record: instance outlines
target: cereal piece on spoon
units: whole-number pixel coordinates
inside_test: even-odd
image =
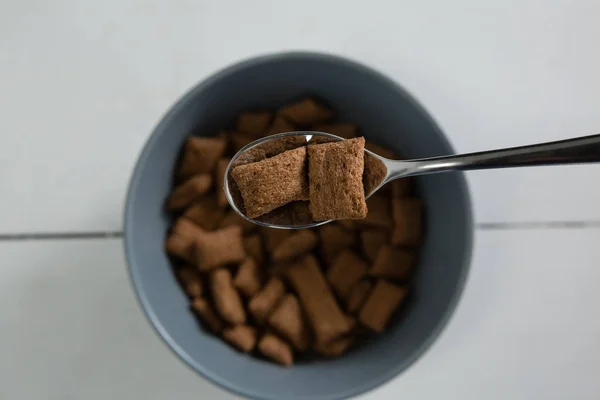
[[[308,145],[310,209],[315,221],[321,221],[333,219],[357,219],[364,218],[367,214],[367,208],[362,178],[364,166],[364,137],[330,143]]]
[[[251,219],[267,213],[294,200],[308,200],[308,183],[306,177],[306,147],[301,147],[293,150],[286,151],[276,156],[258,162],[236,166],[232,171],[232,176],[235,180],[243,198],[246,214]]]
[[[293,136],[288,136],[270,140],[259,145],[251,150],[258,149],[263,151],[266,157],[272,157],[280,154],[287,151],[302,147],[306,144],[306,140],[304,136],[300,136],[292,135]]]
[[[363,186],[364,185],[365,194],[369,194],[378,186],[383,182],[387,174],[387,168],[383,162],[377,158],[369,154],[365,154],[364,161]],[[386,186],[385,186],[380,189],[384,191],[388,190]]]
[[[268,213],[256,218],[256,221],[274,225],[306,225],[314,223],[310,210],[308,201],[294,201],[277,208]]]
[[[384,180],[388,172],[385,164],[379,159],[368,154],[365,154],[363,180],[365,192],[368,195]],[[365,149],[369,150],[376,154],[385,158],[395,160],[399,158],[391,151],[368,140],[365,144]],[[390,192],[390,185],[386,185],[379,189],[380,194]]]

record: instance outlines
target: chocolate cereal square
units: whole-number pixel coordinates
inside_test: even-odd
[[[333,117],[333,111],[318,103],[314,100],[310,98],[307,98],[297,102],[283,107],[280,111],[280,115],[299,125],[308,125],[322,123],[327,121]]]
[[[315,221],[320,221],[334,219],[361,219],[367,215],[367,209],[362,178],[364,166],[364,137],[352,139],[338,142],[312,145],[308,146],[309,181],[310,209]]]
[[[301,147],[296,149],[286,151],[278,155],[259,162],[236,166],[232,172],[232,176],[236,182],[242,196],[246,210],[246,215],[250,218],[256,218],[290,202],[296,200],[308,200],[308,186],[306,170],[306,147]]]
[[[270,112],[243,112],[238,116],[236,129],[239,131],[251,135],[255,137],[260,137],[266,131],[270,124],[271,118],[272,117]]]
[[[200,271],[209,271],[224,265],[238,263],[242,261],[246,256],[242,239],[242,229],[238,226],[232,226],[212,232],[206,232],[196,235],[195,242],[195,247],[196,265]]]
[[[212,171],[218,161],[223,155],[227,146],[227,140],[217,137],[212,138],[204,137],[195,137],[193,136],[188,138],[184,146],[181,163],[177,175],[180,180],[184,180],[194,175]]]

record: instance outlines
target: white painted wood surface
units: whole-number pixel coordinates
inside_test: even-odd
[[[409,399],[487,399],[496,400],[564,399],[593,400],[600,396],[600,323],[597,316],[600,311],[599,229],[565,230],[478,231],[472,270],[465,293],[454,317],[438,341],[415,365],[390,383],[362,397],[366,400]],[[230,400],[234,397],[208,383],[186,367],[160,341],[144,319],[129,285],[119,240],[5,242],[0,244],[0,391],[1,399],[80,399],[137,398],[162,400],[166,398]]]
[[[423,103],[449,136],[457,151],[465,152],[551,140],[599,132],[600,54],[595,43],[600,35],[600,3],[591,0],[459,1],[424,0],[420,2],[373,0],[368,2],[326,1],[175,1],[139,0],[79,1],[3,0],[0,8],[0,276],[0,399],[41,399],[45,400],[127,398],[234,399],[185,367],[158,339],[139,310],[127,278],[120,239],[62,240],[3,240],[16,233],[121,231],[124,194],[135,160],[150,131],[170,105],[191,86],[227,64],[258,54],[294,49],[333,52],[369,64],[401,83]],[[585,166],[473,172],[469,176],[477,221],[494,230],[478,230],[472,270],[466,292],[453,320],[431,350],[403,375],[362,398],[376,400],[407,399],[596,399],[600,397],[600,324],[597,317],[600,305],[599,230],[600,210],[599,166]],[[588,222],[588,229],[551,229],[545,222]]]
[[[333,52],[365,62],[400,82],[425,105],[461,153],[597,133],[599,125],[600,59],[596,41],[600,34],[600,3],[593,0],[457,1],[428,0],[419,2],[380,0],[361,2],[307,0],[302,2],[259,0],[255,1],[125,0],[121,1],[37,0],[5,0],[0,5],[0,190],[3,206],[0,210],[0,233],[111,230],[121,229],[124,194],[134,161],[151,130],[170,105],[191,86],[227,64],[258,54],[293,49]],[[579,166],[470,173],[477,222],[506,222],[600,220],[600,189],[597,184],[598,166]]]

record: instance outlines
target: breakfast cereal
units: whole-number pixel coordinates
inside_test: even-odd
[[[360,309],[366,300],[369,294],[372,289],[373,285],[369,280],[363,280],[355,285],[347,298],[346,305],[346,311],[351,314],[353,314],[360,310]]]
[[[196,265],[202,271],[208,271],[221,266],[242,261],[246,256],[242,240],[242,229],[238,226],[233,226],[210,232],[203,232],[195,237],[195,243]]]
[[[306,350],[309,346],[310,334],[307,326],[305,323],[301,307],[297,297],[292,294],[286,294],[268,319],[268,325],[276,331],[293,345],[295,349],[301,352]]]
[[[383,280],[379,280],[374,287],[362,308],[359,315],[359,321],[365,326],[377,332],[382,332],[386,326],[392,314],[404,299],[407,293],[406,289]]]
[[[172,227],[169,235],[166,241],[165,246],[167,253],[174,256],[191,263],[195,263],[195,240],[204,234],[203,230],[191,222],[179,217],[175,222]]]
[[[295,200],[308,200],[308,184],[306,178],[306,147],[301,147],[296,149],[287,151],[259,162],[236,166],[231,173],[241,193],[246,211],[246,215],[250,218],[255,218],[283,205]]]
[[[355,239],[355,235],[339,225],[332,223],[323,226],[319,228],[319,234],[321,242],[321,254],[327,265],[331,265],[340,252],[354,245],[356,241]]]
[[[225,340],[230,343],[241,351],[247,353],[253,350],[256,344],[257,340],[257,333],[255,328],[251,326],[247,325],[236,325],[226,329],[222,331],[222,335]]]
[[[311,251],[317,244],[317,236],[313,231],[307,230],[300,230],[292,234],[281,242],[273,251],[272,255],[273,261],[280,262],[290,260]]]
[[[258,265],[262,265],[264,261],[264,254],[262,246],[262,237],[258,234],[254,234],[250,236],[246,236],[243,240],[246,253],[248,255],[254,259]]]
[[[390,198],[387,196],[382,194],[376,193],[366,200],[367,207],[370,211],[364,219],[356,220],[356,224],[372,227],[387,229],[391,229],[393,225],[392,213],[392,209]]]
[[[374,261],[377,256],[379,249],[390,241],[389,234],[386,230],[368,229],[370,230],[365,230],[360,233],[360,239],[362,247],[362,252],[365,257],[368,261]]]
[[[251,257],[247,257],[239,266],[233,282],[235,287],[245,296],[250,297],[257,293],[261,288],[261,276],[259,268],[256,261]]]
[[[248,306],[249,311],[260,325],[265,322],[278,303],[281,299],[285,292],[285,287],[280,279],[273,277],[267,283],[262,290],[254,295],[249,301]]]
[[[305,99],[272,113],[268,110],[245,112],[238,116],[233,130],[222,130],[213,138],[191,136],[183,145],[181,160],[176,167],[174,187],[165,207],[173,216],[173,222],[165,241],[165,251],[170,256],[177,279],[201,325],[241,352],[259,355],[285,366],[293,365],[296,353],[301,364],[305,354],[331,358],[342,356],[363,338],[368,338],[385,329],[394,313],[406,297],[423,237],[423,209],[413,179],[394,180],[365,202],[365,193],[379,184],[388,171],[361,150],[362,146],[388,158],[399,158],[392,151],[357,137],[360,129],[354,124],[331,121],[333,111],[311,99]],[[229,208],[223,189],[224,175],[231,159],[241,147],[265,135],[293,131],[297,129],[310,129],[332,133],[348,140],[339,142],[315,136],[307,145],[305,137],[287,136],[254,147],[233,161],[232,169],[281,160],[280,169],[290,170],[289,161],[300,171],[304,165],[304,182],[299,185],[302,195],[255,218],[261,222],[302,226],[319,218],[346,218],[313,229],[285,230],[262,227],[247,220]],[[245,201],[234,178],[230,175],[228,181],[232,198],[237,208],[246,214]],[[311,197],[311,152],[316,155],[318,195]],[[281,193],[271,193],[274,186],[265,186],[266,200],[277,200]],[[263,168],[265,174],[274,172]]]
[[[285,366],[291,366],[293,363],[293,353],[290,345],[275,335],[267,332],[260,340],[258,346],[260,352],[274,361]]]
[[[224,324],[223,320],[218,316],[212,306],[203,298],[198,297],[193,299],[192,304],[192,308],[199,317],[212,332],[217,333],[222,331]]]
[[[348,123],[334,123],[332,124],[322,124],[313,126],[313,130],[319,132],[323,132],[332,134],[340,137],[344,139],[350,139],[354,138],[358,136],[358,130],[356,125]]]
[[[378,254],[368,274],[375,277],[389,279],[394,281],[398,280],[401,281],[405,280],[409,277],[415,262],[415,255],[408,251],[403,249],[395,249],[388,245],[384,245],[379,249]]]
[[[326,107],[318,103],[314,99],[308,98],[286,106],[285,106],[280,110],[280,114],[295,123],[301,125],[308,125],[321,123],[327,121],[332,118],[333,112]]]
[[[180,180],[184,180],[196,174],[208,173],[213,169],[217,162],[223,155],[226,149],[227,143],[224,138],[211,138],[190,136],[187,140],[183,150],[182,160],[181,160],[177,174]]]
[[[241,132],[257,137],[259,137],[266,131],[270,124],[271,118],[272,117],[270,112],[243,112],[238,116],[237,125],[236,129]]]
[[[414,246],[420,244],[422,236],[422,211],[421,200],[414,198],[395,198],[393,201],[393,218],[395,223],[391,241],[394,246]]]
[[[275,134],[288,132],[292,132],[296,130],[295,126],[284,117],[278,113],[274,119],[269,129],[265,135],[271,135]]]
[[[179,280],[187,295],[192,298],[198,297],[202,296],[203,292],[203,287],[202,282],[197,270],[191,267],[187,266],[178,270],[178,276]]]
[[[290,283],[297,293],[304,308],[308,319],[317,342],[327,342],[349,331],[351,326],[337,303],[317,262],[313,256],[308,256],[288,268],[286,274]]]
[[[205,230],[211,230],[215,229],[223,217],[223,210],[219,207],[215,198],[211,196],[212,197],[206,197],[196,202],[188,207],[183,214],[182,217],[190,221]]]
[[[212,183],[212,177],[207,173],[194,176],[175,188],[174,190],[167,200],[167,209],[171,211],[175,210],[179,210],[188,206],[196,200],[201,198],[211,187]]]
[[[211,273],[210,280],[212,295],[218,314],[226,321],[232,324],[244,324],[246,321],[246,315],[242,301],[233,283],[230,270],[224,269],[217,269]]]
[[[356,255],[353,251],[348,249],[338,255],[335,262],[329,268],[327,272],[327,279],[338,296],[342,299],[346,299],[355,285],[360,281],[367,271],[367,266],[366,262]]]
[[[320,221],[332,219],[353,219],[364,218],[367,214],[367,208],[362,179],[364,164],[364,137],[332,143],[316,144],[308,146],[308,160],[310,209],[315,221]]]

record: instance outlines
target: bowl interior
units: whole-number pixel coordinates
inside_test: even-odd
[[[222,386],[248,397],[267,399],[329,399],[346,398],[381,384],[410,365],[436,338],[454,309],[463,287],[470,261],[472,233],[471,212],[467,188],[462,173],[451,173],[419,177],[417,182],[426,210],[426,236],[410,302],[385,332],[339,359],[303,363],[288,369],[238,353],[218,338],[202,331],[188,307],[188,300],[178,285],[163,251],[163,244],[169,221],[163,211],[163,203],[170,189],[172,174],[179,150],[186,136],[193,132],[197,134],[214,134],[229,124],[240,111],[258,107],[274,108],[308,94],[314,94],[327,100],[339,113],[340,119],[357,123],[366,138],[387,146],[409,158],[436,156],[452,153],[452,149],[435,124],[415,101],[393,82],[365,67],[333,56],[292,53],[249,60],[224,70],[191,90],[167,113],[150,138],[136,166],[127,200],[125,223],[125,245],[133,283],[144,309],[155,328],[176,353],[200,373]]]

